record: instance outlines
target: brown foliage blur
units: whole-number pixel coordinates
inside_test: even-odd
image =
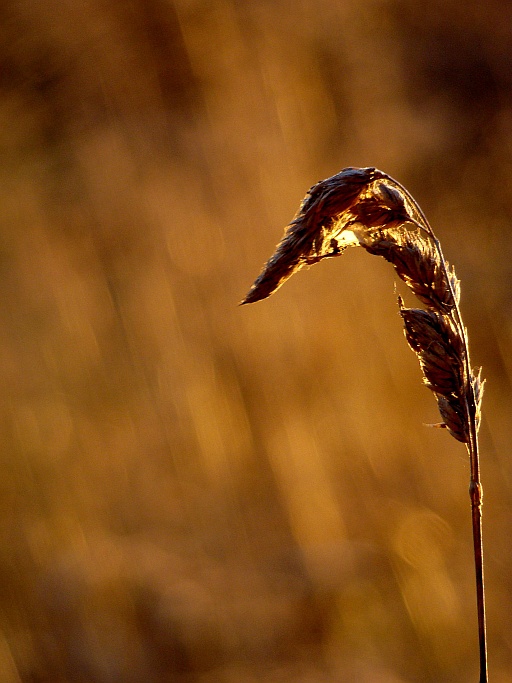
[[[422,426],[436,420],[436,408],[422,384],[415,358],[404,343],[389,266],[356,250],[296,278],[266,304],[236,307],[308,187],[346,166],[377,166],[403,181],[425,210],[464,286],[461,305],[472,342],[472,357],[488,378],[481,435],[490,667],[492,682],[508,681],[512,660],[511,463],[512,301],[511,297],[512,141],[512,7],[502,2],[327,1],[137,0],[127,3],[47,0],[43,3],[5,2],[0,9],[0,175],[0,345],[2,428],[0,584],[1,588],[0,670],[6,683],[130,682],[465,682],[475,679],[478,665],[466,451],[445,433]]]

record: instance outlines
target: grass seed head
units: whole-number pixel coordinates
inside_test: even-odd
[[[453,268],[445,261],[438,241],[416,202],[401,185],[385,174],[372,167],[358,169],[350,167],[310,188],[299,209],[274,253],[265,266],[242,303],[246,304],[266,298],[274,292],[294,273],[306,265],[311,265],[325,258],[338,256],[349,246],[361,246],[370,254],[380,256],[387,260],[426,309],[405,308],[400,299],[400,313],[404,322],[407,341],[418,357],[426,386],[434,393],[445,425],[455,438],[468,444],[471,437],[468,424],[473,420],[478,430],[483,383],[479,375],[470,372],[466,336],[459,314],[460,284]]]

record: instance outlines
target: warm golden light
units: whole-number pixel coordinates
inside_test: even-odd
[[[462,302],[474,357],[488,378],[481,433],[486,502],[487,598],[492,683],[510,680],[512,578],[510,469],[512,352],[510,300],[510,13],[506,2],[440,3],[309,0],[300,3],[185,0],[136,0],[127,2],[5,2],[0,14],[0,215],[0,364],[2,413],[0,483],[0,678],[7,683],[168,683],[329,683],[340,681],[459,683],[476,680],[474,583],[467,515],[467,462],[445,431],[423,428],[439,418],[412,353],[405,347],[389,267],[354,248],[294,278],[265,305],[237,305],[291,218],[307,188],[348,166],[381,168],[401,179],[425,209],[465,287]],[[341,249],[358,241],[356,225],[339,235]]]

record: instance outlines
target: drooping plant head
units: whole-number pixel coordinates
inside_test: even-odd
[[[456,439],[468,445],[475,439],[480,420],[480,410],[483,386],[479,371],[475,373],[470,369],[466,333],[459,312],[460,284],[453,270],[444,259],[440,245],[418,204],[402,185],[377,168],[347,168],[335,175],[314,185],[309,191],[276,250],[265,266],[241,304],[252,303],[270,296],[292,275],[299,270],[327,258],[339,256],[348,246],[361,246],[371,254],[381,256],[393,265],[396,272],[426,308],[420,309],[405,308],[400,297],[399,304],[408,343],[419,359],[425,384],[435,395],[443,422],[439,426],[446,427]]]

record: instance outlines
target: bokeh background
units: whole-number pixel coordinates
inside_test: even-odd
[[[0,474],[0,672],[4,683],[256,683],[413,682],[460,683],[477,680],[478,654],[466,452],[449,434],[423,425],[438,421],[434,399],[422,385],[417,361],[404,341],[394,293],[396,277],[388,264],[356,249],[296,276],[267,302],[237,307],[312,184],[346,166],[377,166],[402,181],[423,206],[462,282],[462,305],[475,363],[483,365],[487,383],[481,434],[490,665],[493,683],[509,681],[512,674],[512,505],[510,464],[512,348],[512,5],[501,0],[367,0],[125,0],[10,0],[0,5],[0,349],[2,444]]]

